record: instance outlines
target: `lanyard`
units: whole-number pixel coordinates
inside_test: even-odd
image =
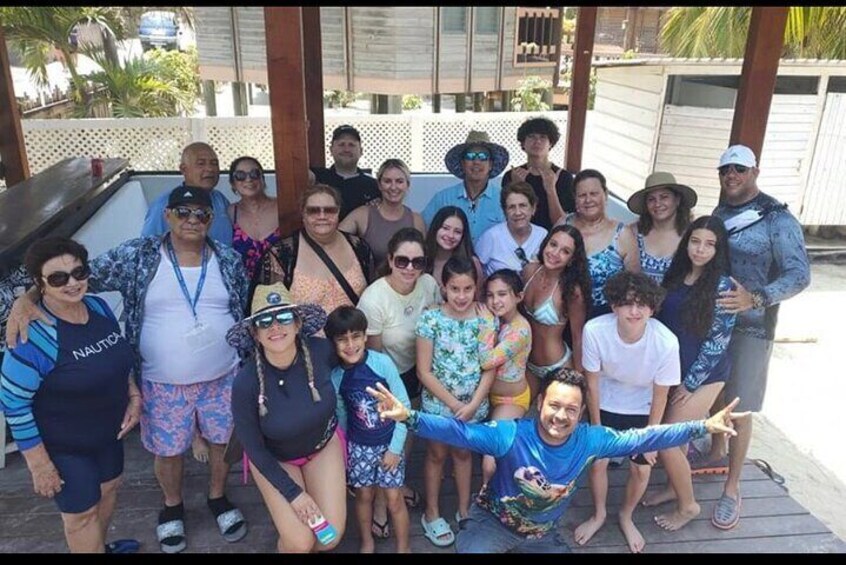
[[[180,269],[177,257],[169,236],[166,240],[166,249],[177,279],[183,294],[188,302],[196,323],[197,317],[196,307],[206,278],[208,261],[208,246],[204,244],[202,258],[202,267],[194,298],[192,300],[188,291],[186,283]]]

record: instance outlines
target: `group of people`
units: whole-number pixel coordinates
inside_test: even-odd
[[[458,552],[567,552],[558,527],[582,472],[589,469],[594,514],[574,530],[574,542],[585,545],[606,521],[608,461],[629,455],[629,477],[618,523],[633,553],[646,545],[631,516],[636,505],[676,504],[655,519],[665,530],[678,530],[700,513],[691,482],[691,472],[729,473],[711,521],[722,530],[736,526],[741,512],[740,472],[751,438],[751,419],[731,410],[761,410],[778,305],[809,285],[809,267],[800,224],[783,206],[757,188],[758,162],[748,147],[733,145],[719,159],[721,201],[712,214],[692,219],[697,193],[667,173],[654,172],[627,203],[639,220],[630,226],[609,217],[607,180],[591,168],[573,175],[548,161],[560,133],[552,121],[539,116],[522,123],[517,135],[528,161],[507,171],[509,152],[482,132],[472,132],[445,155],[445,165],[459,182],[436,193],[420,215],[404,204],[413,179],[400,159],[388,159],[373,178],[360,168],[361,135],[345,125],[332,132],[332,167],[313,168],[300,202],[302,227],[284,238],[262,166],[253,156],[235,158],[227,173],[236,204],[217,190],[221,164],[209,145],[195,142],[184,149],[180,167],[185,182],[151,203],[141,236],[89,260],[85,247],[67,238],[46,238],[30,246],[23,264],[34,286],[11,307],[0,379],[0,403],[40,494],[57,500],[71,552],[135,552],[137,542],[105,540],[123,468],[123,438],[138,422],[164,498],[155,529],[162,552],[176,553],[188,548],[183,501],[183,455],[190,450],[210,468],[207,505],[222,537],[233,544],[247,536],[248,522],[224,492],[231,463],[247,465],[277,529],[279,552],[326,551],[344,537],[348,498],[352,496],[363,552],[374,552],[374,538],[396,537],[396,552],[409,552],[410,509],[420,506],[423,534],[436,546],[456,545]],[[422,496],[405,484],[413,434],[427,439]],[[440,493],[448,455],[457,491],[456,533],[441,511]],[[124,331],[105,302],[90,293],[118,291],[124,300]],[[670,484],[643,499],[652,467],[660,460]],[[716,435],[709,454],[699,454],[687,443],[707,432],[732,436],[728,444]],[[473,452],[483,454],[481,491],[472,495]]]

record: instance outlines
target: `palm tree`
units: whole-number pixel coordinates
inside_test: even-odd
[[[6,36],[22,56],[25,65],[40,84],[47,84],[47,68],[48,57],[53,49],[58,50],[62,57],[62,63],[69,72],[71,80],[71,95],[75,101],[82,102],[84,95],[84,81],[78,73],[74,56],[75,49],[69,41],[73,28],[79,24],[90,23],[97,24],[109,34],[119,38],[123,37],[123,22],[117,9],[106,7],[67,6],[53,7],[22,7],[0,7],[0,23],[3,27]]]
[[[661,31],[661,41],[663,50],[676,57],[720,57],[739,58],[744,56],[746,40],[751,14],[751,7],[677,7],[670,10]],[[827,7],[789,7],[782,57],[832,59],[846,59],[846,6]]]

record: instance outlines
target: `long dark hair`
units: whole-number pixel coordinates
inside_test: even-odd
[[[681,236],[691,223],[692,213],[691,209],[679,193],[671,188],[667,188],[680,200],[676,212],[674,223],[675,230]],[[646,208],[646,196],[644,199],[644,209],[638,218],[637,224],[638,234],[646,235],[652,230],[654,223],[652,217]]]
[[[562,292],[562,308],[566,308],[567,303],[572,299],[577,288],[580,289],[586,308],[586,316],[589,312],[591,305],[591,280],[588,269],[588,264],[583,237],[579,230],[573,226],[566,224],[553,227],[541,243],[538,252],[538,260],[543,265],[543,254],[547,245],[555,234],[562,232],[570,236],[574,242],[574,250],[569,262],[560,274],[560,285]],[[566,316],[566,310],[561,314]]]
[[[698,229],[707,229],[717,236],[715,256],[704,267],[702,273],[695,283],[681,306],[681,318],[683,325],[700,338],[706,337],[713,321],[717,288],[721,276],[730,274],[730,262],[728,236],[723,221],[715,216],[702,216],[691,223],[685,232],[677,248],[670,266],[663,279],[662,286],[670,291],[684,284],[684,279],[692,270],[692,264],[687,249],[692,232]]]
[[[471,260],[474,255],[473,247],[469,224],[467,217],[463,210],[455,206],[445,206],[440,208],[433,218],[426,235],[424,252],[429,261],[426,272],[432,274],[434,267],[435,258],[437,257],[438,245],[436,240],[437,232],[442,226],[446,219],[455,216],[461,220],[464,230],[462,238],[457,247],[453,250],[452,257],[459,257]]]

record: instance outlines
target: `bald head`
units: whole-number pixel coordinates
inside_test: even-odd
[[[184,147],[181,157],[180,170],[187,185],[210,190],[216,186],[219,180],[220,171],[218,158],[211,146],[203,142],[194,142]]]

